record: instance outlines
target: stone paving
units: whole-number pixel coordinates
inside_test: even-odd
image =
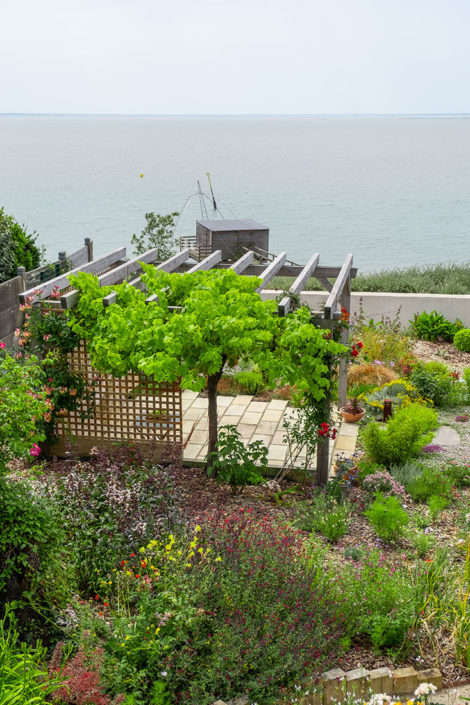
[[[261,439],[268,449],[268,466],[272,468],[281,468],[286,458],[287,446],[283,441],[285,434],[283,427],[284,420],[293,416],[296,411],[284,400],[272,400],[268,402],[254,401],[251,395],[239,395],[234,397],[226,396],[218,396],[218,413],[219,425],[235,425],[245,443]],[[200,396],[195,392],[186,389],[182,394],[183,416],[183,441],[186,442],[190,433],[194,429],[184,451],[184,461],[202,463],[207,453],[208,439],[208,417],[207,413],[208,399]],[[354,453],[358,428],[356,424],[343,423],[340,427],[335,446],[330,443],[330,461],[338,454],[349,456]],[[305,454],[299,456],[299,467],[305,460]]]

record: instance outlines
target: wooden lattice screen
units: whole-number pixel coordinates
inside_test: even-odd
[[[119,379],[109,374],[98,373],[91,365],[84,342],[69,355],[70,369],[83,375],[88,384],[95,384],[95,408],[92,417],[82,420],[80,410],[70,412],[56,425],[57,441],[49,450],[51,454],[63,455],[70,444],[81,454],[86,453],[94,446],[107,446],[128,441],[139,447],[143,453],[159,460],[163,449],[169,445],[182,447],[182,404],[181,389],[178,384],[164,383],[160,384],[143,375],[129,373]]]

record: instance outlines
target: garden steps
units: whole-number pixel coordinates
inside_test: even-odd
[[[220,425],[235,425],[245,443],[260,440],[268,447],[268,467],[273,473],[283,467],[287,452],[287,446],[283,442],[285,435],[283,426],[284,420],[295,415],[295,409],[289,406],[287,401],[275,399],[267,402],[255,401],[248,395],[239,395],[234,397],[218,396],[218,417]],[[186,389],[182,394],[183,432],[183,441],[186,445],[184,451],[183,462],[190,464],[203,464],[207,453],[208,443],[208,399],[200,396],[195,392]],[[355,452],[358,428],[356,424],[341,423],[335,444],[330,442],[330,466],[339,454],[349,457]],[[299,457],[298,467],[301,468],[305,455]]]

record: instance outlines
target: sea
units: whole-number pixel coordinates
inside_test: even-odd
[[[470,115],[336,116],[104,116],[4,115],[0,117],[0,207],[37,234],[50,259],[56,259],[58,251],[72,252],[82,246],[85,237],[92,237],[95,255],[101,255],[125,244],[132,255],[131,236],[144,228],[146,212],[167,213],[179,211],[176,235],[195,235],[196,219],[251,218],[270,228],[269,251],[275,253],[286,250],[291,261],[304,264],[313,252],[320,252],[320,264],[336,266],[351,252],[360,272],[445,262],[470,262]],[[214,213],[207,173],[210,177],[218,211]]]

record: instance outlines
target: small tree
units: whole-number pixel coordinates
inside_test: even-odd
[[[215,451],[217,442],[217,386],[226,364],[234,367],[241,356],[255,362],[271,380],[281,379],[297,386],[299,393],[308,391],[315,399],[322,400],[330,386],[329,369],[323,357],[340,354],[347,348],[325,336],[324,332],[311,324],[309,310],[302,308],[285,318],[277,318],[275,302],[262,300],[256,290],[260,282],[256,278],[239,276],[232,270],[213,270],[188,274],[170,274],[159,271],[152,265],[143,265],[145,272],[143,278],[148,292],[158,296],[158,303],[144,304],[148,294],[124,284],[112,288],[117,294],[117,304],[104,309],[101,300],[109,289],[99,287],[96,278],[82,273],[72,278],[73,285],[82,291],[77,308],[73,312],[72,328],[87,340],[92,362],[97,368],[120,376],[132,370],[152,376],[158,381],[179,381],[182,387],[199,391],[208,388],[209,441],[208,458]],[[180,312],[171,312],[168,306],[181,306]]]
[[[176,240],[174,235],[175,221],[179,214],[177,211],[166,215],[157,214],[150,212],[145,215],[147,223],[140,235],[132,234],[131,243],[135,246],[134,253],[138,255],[143,253],[152,248],[158,248],[159,252],[158,254],[160,262],[170,257],[177,251]]]
[[[35,244],[38,236],[36,233],[27,233],[26,228],[18,223],[13,217],[6,214],[2,207],[0,210],[0,283],[16,276],[18,266],[24,266],[27,270],[31,270],[39,266],[43,258],[43,248],[39,247]]]

